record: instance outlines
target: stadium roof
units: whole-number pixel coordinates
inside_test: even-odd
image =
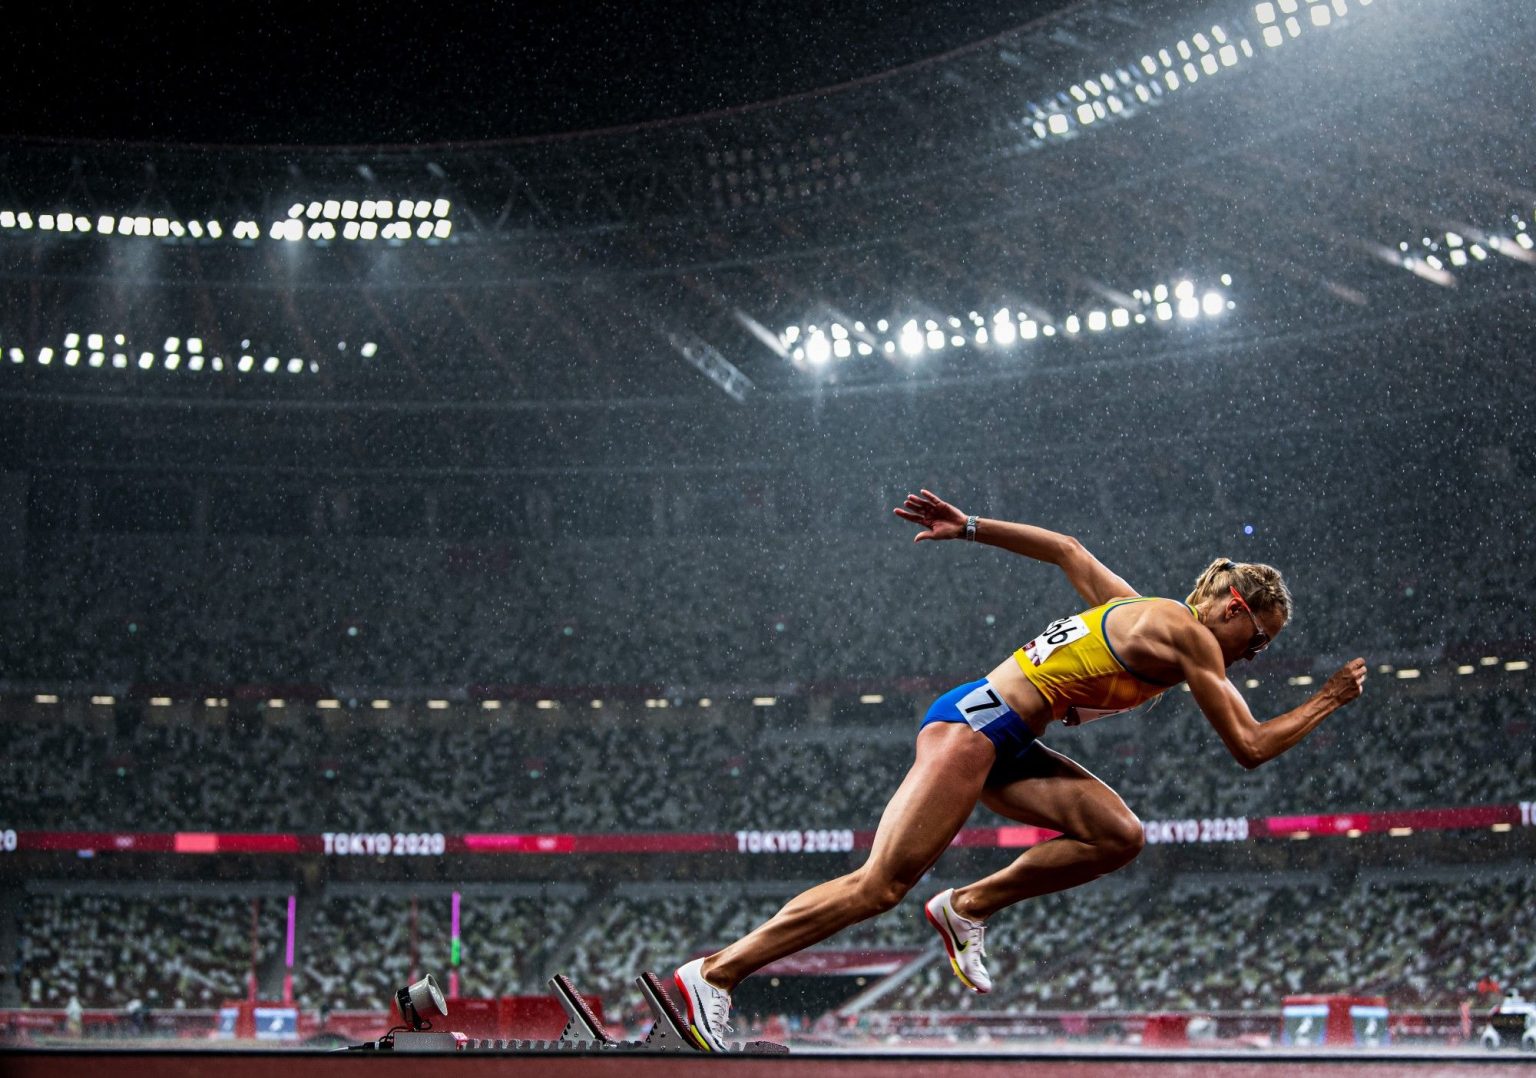
[[[6,392],[427,402],[731,394],[748,382],[766,393],[1079,368],[1086,357],[1233,351],[1238,338],[1296,336],[1441,307],[1471,309],[1529,294],[1536,258],[1530,176],[1530,35],[1517,0],[1491,0],[1474,14],[1444,0],[1215,0],[1200,6],[1132,0],[1079,0],[1027,25],[821,93],[598,135],[487,140],[459,147],[261,149],[68,143],[0,137],[0,280],[0,336]],[[285,90],[287,102],[327,101],[320,90]],[[259,97],[262,78],[226,77]]]
[[[361,9],[291,3],[99,5],[70,1],[50,6],[50,18],[7,29],[7,93],[0,98],[0,135],[184,143],[249,144],[394,144],[499,139],[638,123],[739,106],[863,78],[970,44],[1071,5],[1074,0],[844,0],[838,3],[780,0],[770,3],[593,0],[589,2],[458,6],[404,3]]]

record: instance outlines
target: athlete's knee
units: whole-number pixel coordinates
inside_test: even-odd
[[[1094,844],[1101,852],[1101,858],[1117,869],[1133,860],[1145,846],[1145,833],[1139,818],[1133,813],[1127,811],[1122,814],[1117,814],[1103,826]]]
[[[911,884],[897,878],[869,873],[861,874],[856,891],[860,910],[866,917],[888,912],[899,904],[911,888]]]

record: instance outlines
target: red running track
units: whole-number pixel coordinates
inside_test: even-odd
[[[380,1053],[316,1053],[296,1051],[37,1051],[0,1052],[0,1076],[7,1078],[73,1078],[83,1075],[129,1078],[297,1078],[427,1078],[439,1074],[456,1078],[700,1078],[711,1075],[745,1078],[885,1078],[904,1072],[918,1078],[1295,1078],[1336,1075],[1340,1078],[1483,1078],[1536,1073],[1536,1062],[1517,1054],[1444,1056],[1374,1054],[1362,1056],[1275,1052],[1263,1054],[1185,1053],[1155,1056],[1117,1054],[1097,1056],[885,1054],[877,1055],[793,1055],[788,1057],[635,1055],[626,1053],[474,1053],[435,1055]]]

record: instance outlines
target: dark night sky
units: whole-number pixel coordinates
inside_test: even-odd
[[[870,75],[999,33],[1066,4],[1066,0],[768,0],[758,3],[661,0],[563,0],[557,3],[339,5],[254,2],[91,4],[67,0],[51,4],[0,2],[6,40],[0,78],[0,135],[228,143],[354,143],[477,140],[623,124],[754,102]]]

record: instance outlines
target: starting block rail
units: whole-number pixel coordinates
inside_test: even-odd
[[[349,1046],[339,1051],[390,1051],[408,1053],[449,1053],[458,1052],[562,1054],[609,1053],[666,1054],[704,1053],[688,1031],[686,1020],[655,974],[646,970],[635,981],[653,1017],[652,1027],[642,1040],[622,1041],[611,1035],[568,977],[562,974],[550,979],[549,988],[569,1019],[557,1040],[526,1040],[473,1038],[454,1032],[397,1030],[374,1041]],[[763,1055],[788,1055],[788,1047],[770,1041],[734,1042],[729,1047],[730,1054]]]

